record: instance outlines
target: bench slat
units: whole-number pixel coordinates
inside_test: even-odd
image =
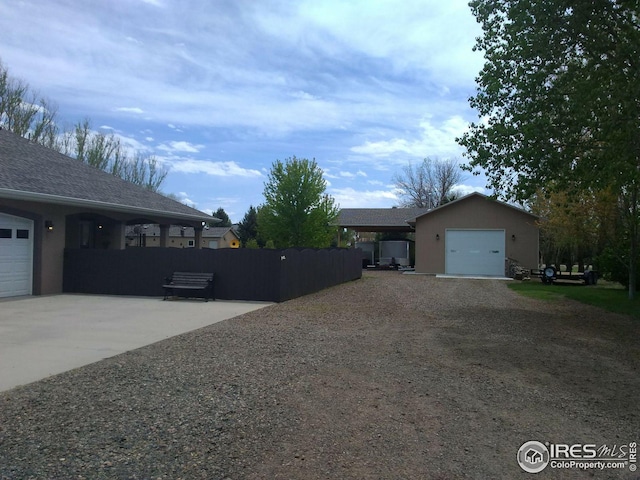
[[[165,290],[164,301],[171,295],[175,295],[175,290],[182,292],[191,290],[200,292],[204,291],[204,297],[207,302],[210,297],[215,300],[214,291],[214,273],[190,272],[173,272],[172,276],[167,278],[165,282],[162,286]]]

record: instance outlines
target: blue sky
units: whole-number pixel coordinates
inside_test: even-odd
[[[294,156],[316,160],[325,173],[329,193],[343,207],[392,207],[399,201],[391,180],[409,162],[416,164],[426,157],[461,159],[463,151],[454,141],[478,115],[467,105],[483,62],[481,54],[471,50],[481,31],[465,0],[407,0],[401,1],[349,0],[179,0],[15,0],[0,3],[0,58],[11,74],[29,83],[30,87],[57,104],[59,120],[71,124],[88,116],[95,130],[116,133],[130,148],[154,155],[170,170],[161,190],[175,194],[186,203],[208,213],[222,206],[234,222],[240,221],[250,205],[263,203],[262,191],[272,162]],[[484,191],[484,178],[465,173],[459,192]]]

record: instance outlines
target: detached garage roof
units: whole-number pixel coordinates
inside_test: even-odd
[[[358,231],[374,232],[383,231],[404,231],[409,232],[414,230],[408,222],[427,212],[427,208],[353,208],[351,209],[341,209],[337,220],[335,223],[338,227],[347,228]]]
[[[120,212],[154,218],[171,219],[175,222],[181,221],[212,221],[212,216],[164,196],[139,186],[14,134],[5,130],[0,130],[0,198],[40,202]]]
[[[524,214],[530,215],[531,217],[538,218],[536,215],[523,209],[492,198],[478,192],[474,192],[464,196],[448,203],[439,206],[430,210],[426,210],[409,221],[411,225],[415,226],[417,218],[425,216],[462,202],[466,201],[473,198],[482,198],[489,202],[494,202],[494,203]]]

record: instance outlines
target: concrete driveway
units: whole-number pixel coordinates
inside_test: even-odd
[[[266,302],[180,300],[164,301],[152,298],[82,295],[58,295],[4,300],[0,302],[0,392],[113,356],[270,305]]]

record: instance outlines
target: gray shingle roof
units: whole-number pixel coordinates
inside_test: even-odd
[[[128,182],[103,171],[28,140],[5,130],[0,130],[0,198],[28,199],[52,203],[90,207],[127,212],[142,215],[153,215],[157,217],[196,221],[211,220],[211,216],[164,196]]]
[[[412,220],[428,211],[426,208],[352,208],[350,209],[341,209],[336,224],[341,227],[356,229],[361,229],[369,228],[373,231],[388,229],[404,229],[411,230],[408,221]]]

